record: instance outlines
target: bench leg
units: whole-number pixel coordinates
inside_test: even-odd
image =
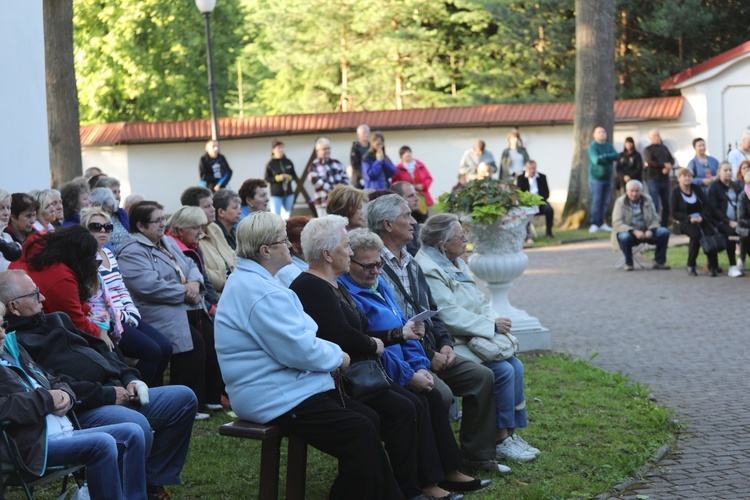
[[[286,500],[304,500],[305,496],[306,471],[307,449],[307,444],[296,436],[289,436],[288,441],[287,474],[286,485]]]
[[[260,483],[259,487],[259,500],[278,500],[280,455],[281,437],[267,439],[262,442],[261,451]]]

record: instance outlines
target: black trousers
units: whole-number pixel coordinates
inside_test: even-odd
[[[300,437],[303,441],[321,451],[338,459],[338,474],[331,487],[328,498],[333,500],[366,499],[402,499],[404,496],[395,481],[386,455],[381,444],[380,428],[381,422],[376,412],[364,405],[348,399],[344,400],[347,407],[343,406],[338,391],[332,390],[308,398],[290,411],[276,418],[272,422],[287,431]]]
[[[689,236],[687,267],[695,267],[698,255],[701,248],[700,244],[700,240],[702,233],[708,235],[714,234],[714,230],[710,223],[704,218],[700,224],[693,224],[688,221],[679,223],[679,228],[681,233]],[[718,268],[718,257],[716,252],[706,254],[709,268],[714,269]]]
[[[362,402],[362,404],[374,410],[380,418],[380,432],[382,440],[389,457],[395,479],[403,494],[409,499],[422,493],[417,480],[417,450],[419,445],[417,408],[410,392],[397,385],[392,383],[391,389],[375,397]]]
[[[539,214],[545,216],[546,230],[546,235],[552,235],[552,230],[554,218],[554,210],[549,204],[539,205]]]
[[[437,483],[445,479],[445,473],[461,469],[463,465],[463,459],[449,423],[447,411],[442,403],[442,398],[439,391],[434,391],[417,393],[401,388],[409,397],[417,409],[418,427],[417,459],[419,484],[423,487]]]
[[[199,310],[187,311],[189,321],[193,350],[172,355],[170,373],[170,385],[185,385],[195,392],[198,402],[198,411],[203,411],[206,404],[220,404],[224,388],[214,344],[214,337],[213,324],[205,311]]]

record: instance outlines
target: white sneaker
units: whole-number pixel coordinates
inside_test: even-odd
[[[218,411],[223,410],[223,406],[220,404],[205,404],[205,409],[207,410],[214,411]]]
[[[738,262],[737,266],[740,271],[744,271],[745,269],[745,265],[744,261],[740,260],[738,260]]]
[[[596,233],[599,229],[598,225],[592,224],[589,229],[589,233]]]
[[[735,265],[736,266],[730,266],[727,273],[728,276],[733,278],[740,277],[744,274],[743,273],[739,268],[739,267]]]
[[[612,228],[605,223],[603,223],[599,228],[600,231],[609,232],[613,231],[612,230]]]
[[[496,460],[506,459],[510,459],[523,462],[530,461],[537,457],[536,455],[522,448],[513,438],[509,436],[501,443],[496,446]]]
[[[205,420],[210,418],[210,415],[206,413],[201,413],[199,412],[195,414],[195,420],[198,421]]]
[[[515,433],[511,436],[513,440],[523,448],[537,456],[540,452],[540,450],[530,445],[518,434]]]

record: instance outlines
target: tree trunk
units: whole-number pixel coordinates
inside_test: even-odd
[[[82,174],[82,165],[79,126],[79,107],[75,75],[73,48],[73,0],[44,0],[43,5],[46,81],[46,89],[51,185],[57,189],[62,184]]]
[[[615,76],[614,59],[615,53],[614,26],[614,0],[576,0],[576,69],[575,88],[574,153],[568,195],[563,212],[566,227],[576,228],[583,224],[588,224],[589,199],[588,178],[588,156],[587,151],[591,141],[593,131],[596,126],[603,126],[611,139],[614,122]]]

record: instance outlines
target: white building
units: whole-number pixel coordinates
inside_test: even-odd
[[[4,75],[0,80],[0,148],[5,159],[0,167],[0,188],[12,193],[48,186],[50,182],[44,51],[42,4],[40,0],[28,1],[4,1],[0,13],[0,58]]]

